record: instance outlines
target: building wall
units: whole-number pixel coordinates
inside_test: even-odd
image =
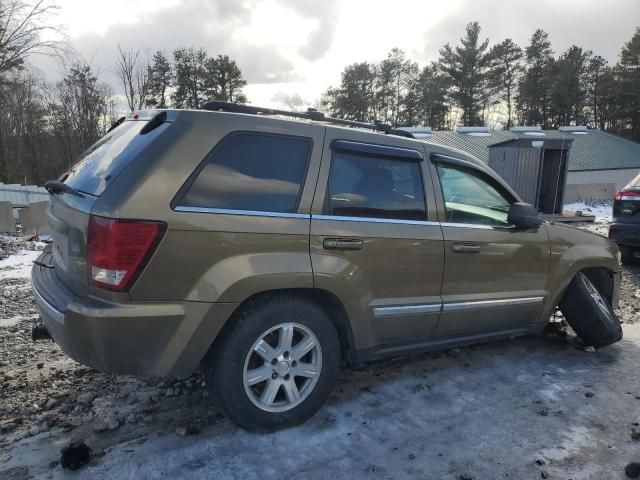
[[[518,194],[524,201],[535,205],[537,200],[541,150],[534,148],[516,148],[507,146],[489,148],[489,166],[501,176]]]
[[[610,170],[588,171],[568,171],[567,185],[583,184],[612,183],[614,184],[616,189],[618,190],[622,188],[632,179],[640,173],[640,169],[625,169],[621,170]]]
[[[568,172],[568,176],[565,191],[564,203],[571,203],[581,199],[591,198],[592,199],[612,199],[616,192],[622,188],[633,178],[640,173],[638,169],[625,169],[621,170],[580,171]]]

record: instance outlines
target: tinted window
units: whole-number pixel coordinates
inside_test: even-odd
[[[106,187],[108,180],[116,177],[131,161],[146,146],[162,131],[170,124],[165,125],[146,135],[140,135],[140,131],[147,122],[143,121],[126,121],[104,136],[83,153],[76,164],[72,167],[65,179],[65,183],[82,192],[94,195],[100,195]]]
[[[334,215],[415,220],[425,220],[426,216],[423,186],[419,163],[415,161],[404,161],[399,159],[368,155],[336,150],[333,157],[329,181],[326,213]]]
[[[212,208],[290,213],[297,211],[298,200],[306,170],[311,143],[308,139],[293,137],[246,133],[238,133],[225,138],[211,153],[181,201],[180,205]]]
[[[446,222],[502,226],[508,225],[507,220],[508,212],[511,204],[510,197],[498,184],[489,177],[470,169],[460,168],[447,165],[439,164],[437,168],[445,202]]]

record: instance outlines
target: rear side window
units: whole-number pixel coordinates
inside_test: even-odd
[[[140,135],[140,130],[149,122],[143,121],[126,121],[104,136],[84,152],[76,163],[65,176],[64,182],[79,191],[92,195],[100,196],[105,189],[108,182],[124,170],[131,162],[168,124],[147,135]]]
[[[334,152],[330,174],[327,199],[325,203],[325,213],[338,216],[345,216],[413,220],[426,220],[426,212],[423,185],[419,162],[390,157],[338,150]]]
[[[201,166],[195,173],[195,178],[179,202],[179,206],[186,206],[221,209],[291,213],[297,210],[299,198],[306,172],[312,142],[307,138],[254,133],[236,133],[224,138],[209,155]]]

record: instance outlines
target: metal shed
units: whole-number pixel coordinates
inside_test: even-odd
[[[541,213],[550,215],[562,213],[564,194],[567,178],[569,153],[572,143],[572,139],[552,139],[536,135],[537,130],[523,131],[524,135],[488,146],[489,150],[489,166],[505,179],[509,184],[521,197],[525,201],[535,206]]]

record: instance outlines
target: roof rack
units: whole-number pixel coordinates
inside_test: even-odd
[[[387,134],[400,136],[410,138],[415,138],[413,134],[405,130],[395,129],[390,125],[377,120],[373,123],[360,122],[336,118],[325,116],[325,114],[313,108],[308,108],[306,112],[298,112],[267,108],[221,101],[208,101],[201,105],[201,109],[205,110],[260,115],[281,115],[315,121],[320,121],[344,126],[369,129]]]

